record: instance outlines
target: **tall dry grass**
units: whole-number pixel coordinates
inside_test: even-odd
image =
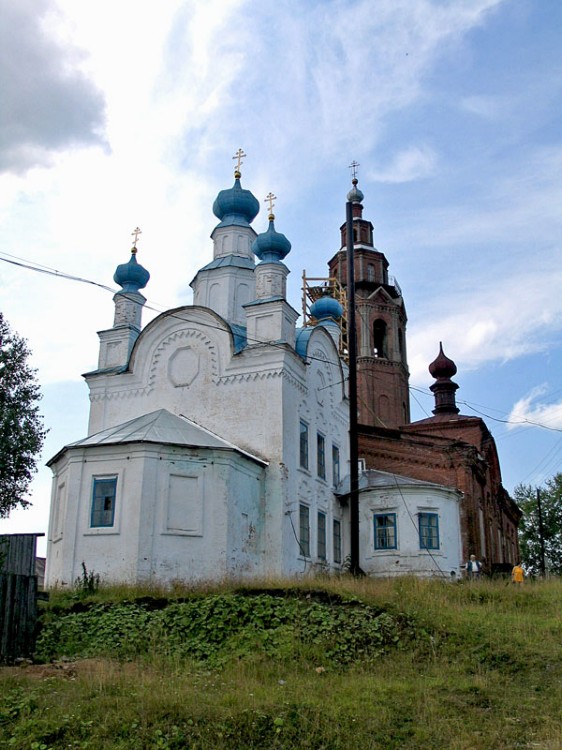
[[[241,750],[279,748],[305,750],[405,749],[510,750],[517,748],[559,749],[562,745],[562,584],[558,580],[530,583],[516,589],[502,580],[454,584],[405,578],[389,580],[321,579],[299,581],[263,581],[253,585],[260,590],[297,589],[305,595],[322,590],[332,597],[354,597],[395,614],[404,613],[411,618],[420,635],[377,660],[337,669],[320,655],[312,662],[270,658],[250,651],[215,670],[185,659],[156,657],[129,662],[99,659],[0,669],[0,746],[17,750],[55,750],[66,748],[138,750],[151,747],[167,750]],[[230,592],[241,587],[226,583],[202,588],[176,585],[172,591],[156,587],[139,589],[102,587],[91,599],[108,603],[150,596],[180,598]],[[72,594],[54,593],[50,606],[56,609],[72,604]]]

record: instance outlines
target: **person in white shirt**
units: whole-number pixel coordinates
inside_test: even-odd
[[[477,560],[476,555],[472,554],[466,566],[467,575],[469,579],[476,579],[480,577],[482,566],[481,562]]]

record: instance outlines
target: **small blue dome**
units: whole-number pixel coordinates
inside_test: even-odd
[[[351,202],[358,203],[362,203],[364,196],[363,192],[357,187],[357,181],[356,177],[352,181],[353,186],[351,190],[347,193],[347,200]]]
[[[236,177],[233,188],[220,191],[213,205],[213,212],[224,225],[238,224],[249,225],[257,215],[259,211],[259,202],[251,192],[242,188],[239,177]]]
[[[120,264],[117,268],[113,277],[114,281],[122,287],[124,292],[137,292],[146,286],[150,278],[150,273],[141,265],[136,261],[136,248],[133,248],[132,254],[128,263]]]
[[[291,244],[284,234],[279,233],[275,230],[273,218],[270,217],[269,226],[266,232],[259,234],[252,244],[252,252],[263,262],[281,262],[291,250]]]
[[[336,299],[328,295],[324,295],[313,303],[310,308],[310,313],[317,321],[323,321],[329,318],[336,320],[339,320],[343,314],[343,307]]]

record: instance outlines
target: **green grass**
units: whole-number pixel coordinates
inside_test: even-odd
[[[539,582],[515,589],[505,582],[445,583],[407,579],[385,580],[317,579],[301,583],[265,581],[253,594],[225,584],[202,589],[144,590],[105,588],[85,597],[83,592],[54,592],[46,609],[42,649],[56,662],[0,670],[0,747],[18,750],[92,749],[240,750],[280,748],[288,750],[423,749],[486,750],[562,747],[562,582]],[[136,606],[145,612],[142,627],[135,630]],[[114,648],[115,630],[121,628],[122,647]]]

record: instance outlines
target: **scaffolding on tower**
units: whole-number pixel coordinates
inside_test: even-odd
[[[341,305],[343,309],[343,314],[340,320],[336,321],[338,324],[341,332],[339,346],[339,354],[347,363],[349,357],[348,342],[347,294],[345,290],[335,277],[307,277],[304,269],[302,279],[303,280],[302,287],[303,292],[302,305],[304,326],[313,326],[319,322],[310,314],[310,308],[313,303],[324,295],[328,294],[338,301]]]

